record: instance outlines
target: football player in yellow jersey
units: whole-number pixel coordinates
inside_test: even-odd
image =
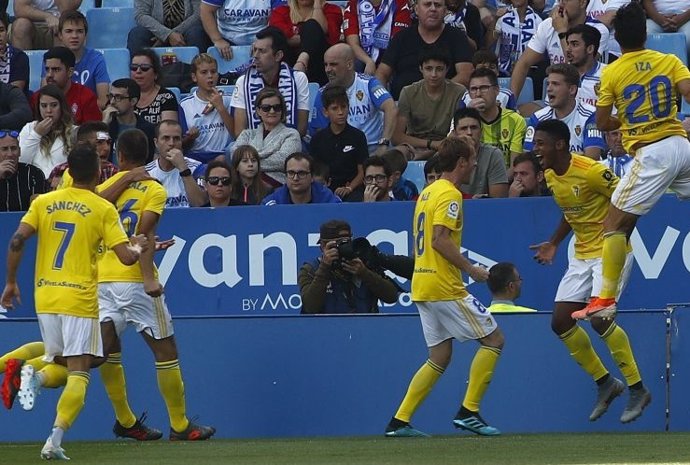
[[[460,409],[453,422],[455,426],[482,435],[499,435],[499,430],[487,424],[479,414],[479,405],[491,379],[504,342],[503,335],[491,314],[477,299],[467,292],[462,280],[461,271],[467,272],[474,281],[485,281],[488,276],[487,270],[473,264],[459,252],[463,222],[461,184],[468,182],[477,162],[471,139],[446,138],[438,150],[438,168],[442,173],[441,178],[425,188],[416,203],[413,226],[415,257],[414,273],[412,279],[412,299],[417,305],[428,350],[429,357],[412,379],[405,397],[386,428],[386,437],[423,437],[427,435],[411,426],[410,419],[450,363],[453,338],[459,341],[478,340],[480,346],[471,365],[467,390]]]
[[[644,10],[638,3],[632,2],[617,11],[613,23],[616,38],[624,54],[602,72],[596,115],[597,127],[603,131],[622,130],[623,144],[627,152],[634,157],[630,171],[624,176],[614,192],[604,224],[604,239],[602,257],[602,288],[597,298],[582,310],[573,314],[573,318],[587,318],[593,315],[607,317],[616,313],[616,294],[625,262],[627,242],[640,216],[646,214],[669,188],[682,199],[690,198],[690,142],[677,115],[676,99],[679,93],[690,103],[690,72],[678,57],[646,49],[646,22]],[[618,116],[611,116],[614,105]]]
[[[74,187],[42,195],[34,200],[11,240],[8,255],[6,284],[0,301],[5,308],[13,308],[15,298],[20,304],[20,291],[15,278],[27,238],[38,234],[35,276],[35,303],[47,360],[62,357],[69,371],[67,383],[57,405],[57,414],[52,431],[41,452],[41,457],[47,459],[67,459],[61,446],[64,433],[72,424],[83,407],[91,367],[95,358],[104,355],[98,323],[97,279],[96,264],[98,249],[101,242],[112,249],[122,263],[129,265],[136,263],[143,248],[147,246],[146,238],[138,236],[131,239],[134,246],[129,246],[129,241],[121,226],[117,212],[114,207],[93,192],[98,181],[99,165],[95,151],[90,146],[77,146],[68,156],[69,168],[74,179]]]
[[[624,383],[610,375],[595,351],[585,330],[578,326],[571,315],[585,306],[592,296],[596,296],[601,286],[601,263],[603,223],[611,196],[618,183],[618,178],[604,165],[587,157],[571,153],[569,148],[570,132],[566,124],[558,120],[548,120],[537,124],[534,151],[541,160],[548,186],[552,189],[554,199],[562,211],[563,215],[559,225],[549,241],[529,247],[536,251],[535,258],[539,264],[550,264],[560,243],[573,231],[575,238],[575,252],[557,290],[551,325],[552,329],[568,349],[572,357],[596,381],[598,392],[596,403],[589,417],[590,421],[596,420],[606,412],[610,403],[624,391]],[[630,390],[629,400],[620,419],[624,423],[636,420],[651,400],[651,395],[643,384],[627,335],[624,330],[611,319],[593,318],[590,323],[606,344],[625,378]],[[628,251],[619,293],[627,280],[632,264],[632,253]]]

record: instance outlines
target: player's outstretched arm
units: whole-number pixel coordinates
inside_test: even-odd
[[[5,308],[10,309],[14,309],[14,300],[21,305],[21,300],[20,291],[16,279],[17,272],[23,253],[26,240],[30,238],[35,233],[35,229],[26,223],[20,223],[19,227],[13,235],[10,241],[8,250],[6,284],[0,300],[0,304]]]
[[[568,235],[572,229],[570,225],[563,215],[559,224],[549,241],[528,246],[531,250],[535,250],[536,252],[533,258],[540,264],[544,265],[552,263],[556,251],[559,245]]]
[[[133,265],[138,261],[140,256],[148,247],[148,239],[143,235],[138,235],[130,237],[131,245],[126,242],[121,243],[113,247],[112,249],[122,264],[129,266]]]

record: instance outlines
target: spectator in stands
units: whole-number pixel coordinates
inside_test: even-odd
[[[20,131],[24,125],[33,119],[33,114],[30,106],[22,90],[10,84],[0,81],[0,128],[10,129]]]
[[[45,193],[45,178],[42,170],[32,165],[20,162],[20,149],[18,141],[19,132],[12,130],[0,130],[0,212],[15,211],[26,211],[33,195]]]
[[[471,59],[473,50],[465,35],[461,30],[444,24],[444,18],[447,11],[443,0],[419,0],[415,5],[415,11],[419,20],[416,25],[401,31],[392,38],[380,64],[377,69],[376,76],[382,85],[390,87],[393,97],[397,100],[403,87],[423,79],[419,67],[419,53],[426,48],[437,48],[449,51],[453,67],[449,67],[447,77],[452,80],[466,86],[469,81],[469,76],[472,70]]]
[[[498,75],[498,59],[493,51],[485,50],[480,50],[474,53],[472,60],[474,68],[474,70],[484,68],[489,69]],[[516,99],[512,92],[507,88],[499,87],[497,98],[497,104],[502,108],[506,108],[512,110],[516,110],[517,106]],[[471,99],[469,92],[466,91],[463,95],[459,107],[466,106],[468,105]]]
[[[685,35],[686,39],[686,50],[690,55],[690,4],[684,1],[672,0],[643,0],[642,3],[647,13],[647,33],[679,32]]]
[[[284,170],[287,176],[286,184],[277,189],[262,200],[263,205],[324,203],[340,203],[341,201],[329,188],[320,183],[313,180],[311,171],[314,160],[310,155],[300,152],[296,152],[289,155],[285,161]]]
[[[134,0],[135,13],[134,18],[137,25],[128,33],[127,48],[133,53],[143,48],[168,46],[173,47],[195,46],[202,52],[208,49],[211,43],[203,28],[199,15],[200,0]]]
[[[312,169],[312,177],[313,181],[323,184],[325,186],[330,188],[331,181],[330,180],[330,170],[328,166],[324,163],[315,160]]]
[[[499,148],[503,153],[506,169],[510,169],[513,159],[521,153],[526,130],[526,125],[523,117],[513,110],[501,108],[497,103],[497,98],[499,93],[498,78],[493,70],[486,68],[478,68],[471,74],[469,91],[470,101],[467,107],[477,109],[482,119],[482,131],[481,142]]]
[[[364,188],[362,192],[361,201],[366,202],[373,202],[390,201],[395,200],[391,191],[393,170],[387,160],[382,156],[372,156],[365,161],[364,166]],[[358,199],[353,195],[353,201]]]
[[[425,162],[424,166],[425,188],[434,182],[439,179],[442,173],[439,169],[439,156],[433,156]]]
[[[287,5],[282,5],[273,9],[269,18],[269,24],[278,28],[286,35],[291,52],[287,60],[295,69],[306,73],[310,82],[317,82],[321,85],[325,84],[328,80],[324,70],[324,63],[323,59],[326,49],[339,41],[343,19],[340,7],[324,0],[287,0]]]
[[[267,26],[270,12],[275,0],[203,0],[200,6],[200,19],[206,33],[213,44],[225,60],[231,60],[233,56],[232,45],[250,45],[258,32]]]
[[[534,113],[528,121],[524,147],[525,151],[531,151],[533,147],[533,140],[537,124],[541,121],[553,119],[559,119],[568,125],[571,134],[570,147],[570,152],[587,156],[599,161],[606,146],[601,131],[596,127],[595,116],[595,107],[576,101],[580,80],[580,75],[574,66],[567,64],[551,65],[547,70],[547,90],[548,106]]]
[[[108,132],[108,128],[107,124],[101,121],[88,121],[77,128],[77,143],[85,143],[91,145],[96,152],[100,160],[100,174],[99,183],[102,183],[118,172],[118,168],[107,159],[111,156],[112,144],[112,140]],[[68,167],[68,162],[55,166],[48,178],[48,184],[52,190],[56,189],[61,183],[64,174]]]
[[[445,24],[452,26],[464,31],[471,46],[476,50],[484,47],[485,40],[485,29],[481,21],[479,9],[467,0],[445,0],[447,13],[444,19]]]
[[[288,127],[284,124],[287,112],[284,98],[277,89],[265,87],[261,90],[256,97],[255,103],[261,122],[256,129],[244,129],[237,138],[236,145],[251,145],[258,151],[261,161],[261,171],[264,181],[268,182],[272,187],[277,187],[285,183],[285,174],[284,169],[285,161],[289,154],[300,151],[302,147],[300,135],[296,129]]]
[[[222,207],[243,205],[247,205],[245,202],[235,199],[232,195],[233,186],[232,185],[233,179],[231,175],[231,167],[222,159],[217,159],[208,163],[205,174],[204,179],[205,188],[209,198],[209,203],[203,206],[212,207]]]
[[[506,262],[501,262],[492,266],[489,270],[489,277],[487,280],[487,285],[492,295],[491,305],[487,309],[492,313],[510,313],[517,312],[521,313],[536,312],[537,310],[531,308],[515,305],[514,301],[520,297],[522,284],[523,280],[514,264]]]
[[[99,51],[85,47],[86,38],[88,31],[88,24],[86,18],[80,11],[70,10],[62,13],[59,20],[59,39],[75,56],[74,70],[71,78],[72,82],[84,85],[96,94],[99,108],[103,109],[106,105],[110,81],[104,57]]]
[[[470,184],[462,185],[461,190],[464,194],[475,198],[492,197],[508,197],[508,177],[504,158],[501,150],[493,146],[481,143],[482,129],[482,120],[478,110],[471,108],[457,110],[454,116],[454,134],[459,137],[468,136],[472,143],[477,154],[477,164],[472,175]]]
[[[7,14],[4,10],[0,12],[0,82],[4,83],[8,83],[22,90],[28,90],[30,76],[28,55],[24,52],[8,43],[9,18]]]
[[[100,121],[102,116],[95,93],[87,87],[77,82],[72,81],[75,65],[75,57],[72,51],[65,47],[59,46],[47,50],[42,58],[45,70],[45,83],[49,85],[55,85],[61,90],[65,97],[72,114],[74,124],[78,125],[88,121]],[[32,95],[32,106],[37,104],[37,93]]]
[[[387,150],[394,131],[398,110],[391,96],[376,78],[356,73],[352,48],[346,44],[337,44],[327,50],[324,56],[325,68],[330,84],[346,87],[350,106],[349,109],[348,124],[362,131],[366,136],[370,154],[381,154]],[[322,87],[317,94],[312,112],[309,131],[312,137],[317,130],[328,126],[328,121],[322,111]]]
[[[48,84],[35,93],[36,98],[34,108],[35,120],[25,125],[20,132],[20,162],[34,165],[42,170],[45,178],[47,179],[55,166],[67,161],[67,154],[71,150],[73,134],[76,130],[71,112],[63,93],[56,85]]]
[[[82,0],[62,0],[58,2],[54,1],[34,0],[14,0],[14,14],[15,18],[12,24],[12,45],[20,50],[48,49],[60,43],[58,36],[59,17],[62,12],[79,9]]]
[[[514,158],[512,167],[513,181],[510,186],[508,197],[523,197],[546,196],[551,195],[546,187],[544,177],[544,171],[538,159],[531,152],[527,152],[521,154]]]
[[[374,75],[378,64],[389,44],[391,37],[401,30],[410,26],[412,22],[410,7],[407,0],[348,0],[344,13],[343,30],[346,42],[352,49],[357,61],[356,69],[368,75]]]
[[[328,127],[319,130],[312,139],[310,146],[310,153],[314,159],[328,166],[330,179],[328,184],[337,196],[344,199],[362,185],[364,174],[363,163],[369,157],[366,138],[363,132],[347,123],[349,104],[348,96],[344,87],[336,85],[327,85],[322,94],[323,112],[330,123]]]
[[[566,39],[567,45],[566,56],[568,63],[576,67],[580,76],[580,82],[577,97],[578,102],[589,105],[595,106],[597,101],[597,96],[596,89],[598,89],[601,78],[601,74],[606,65],[597,60],[597,52],[601,36],[599,31],[595,28],[587,24],[583,24],[574,27],[568,30]]]
[[[110,92],[108,96],[109,105],[103,110],[103,120],[109,127],[108,131],[112,140],[117,140],[120,134],[128,129],[135,128],[142,130],[147,135],[148,145],[148,156],[147,163],[150,163],[153,159],[155,151],[154,138],[155,140],[155,126],[148,122],[143,117],[136,114],[134,110],[140,97],[140,92],[139,85],[132,79],[126,78],[114,81],[110,86]],[[116,160],[115,153],[111,153],[111,158],[114,163]]]
[[[531,67],[540,63],[544,58],[544,54],[548,54],[550,65],[566,63],[565,52],[567,48],[567,31],[574,26],[587,23],[597,28],[601,34],[601,38],[598,52],[600,57],[604,57],[607,51],[609,36],[609,29],[603,24],[588,18],[586,11],[587,0],[571,0],[561,3],[552,10],[551,16],[540,24],[535,35],[531,39],[523,53],[515,64],[511,77],[511,89],[514,95],[520,95],[527,75]],[[524,115],[528,115],[535,110],[531,106],[531,110],[520,111]]]
[[[619,43],[615,40],[615,31],[613,28],[612,23],[617,10],[630,3],[633,0],[589,0],[586,10],[588,17],[603,23],[609,30],[609,37],[607,47],[607,53],[608,57],[603,57],[605,62],[610,63],[622,55]]]
[[[432,156],[438,148],[441,142],[448,134],[454,111],[461,97],[465,91],[465,87],[446,78],[448,68],[450,64],[450,59],[445,51],[438,49],[423,49],[420,55],[419,64],[422,75],[422,80],[404,87],[401,92],[398,104],[398,115],[393,140],[394,145],[407,144],[414,148],[414,160],[425,160]]]
[[[378,300],[388,303],[393,303],[397,300],[398,286],[380,270],[372,270],[365,259],[344,257],[339,253],[339,244],[345,244],[352,248],[352,230],[347,222],[340,220],[330,220],[320,226],[319,244],[322,256],[309,263],[302,264],[298,276],[302,305],[301,314],[375,313],[379,313]]]
[[[231,161],[233,179],[232,184],[232,197],[250,205],[258,205],[268,194],[272,192],[273,188],[261,179],[261,175],[260,156],[256,149],[250,145],[235,145]]]
[[[620,178],[623,178],[631,168],[632,166],[633,157],[629,155],[623,146],[622,141],[622,131],[619,129],[613,131],[609,131],[605,133],[606,144],[608,148],[605,158],[600,161]]]
[[[402,201],[416,200],[419,194],[417,187],[413,182],[403,177],[408,165],[407,158],[399,149],[394,148],[382,154],[382,158],[387,162],[391,169],[391,192],[394,199]]]
[[[192,60],[191,67],[192,79],[198,86],[196,90],[180,101],[180,105],[188,131],[183,141],[185,152],[192,158],[205,162],[225,153],[232,146],[234,129],[234,121],[230,108],[231,98],[229,94],[225,95],[216,87],[219,78],[217,61],[210,55],[206,53],[201,53]]]
[[[244,129],[256,129],[261,122],[257,110],[254,106],[255,98],[259,91],[266,87],[277,88],[288,104],[289,110],[286,115],[286,125],[297,129],[301,136],[306,135],[309,115],[309,96],[308,79],[305,73],[293,70],[286,62],[286,55],[288,51],[287,40],[282,32],[274,27],[268,27],[256,33],[256,39],[252,46],[252,66],[237,79],[231,103],[234,111],[235,127],[235,137]]]
[[[141,49],[132,55],[130,66],[130,76],[140,87],[140,97],[136,104],[134,112],[155,126],[163,120],[178,120],[178,103],[175,95],[168,89],[159,84],[161,76],[161,64],[158,56],[152,49]]]
[[[529,42],[535,34],[542,21],[542,19],[530,5],[530,0],[510,0],[511,8],[502,16],[497,20],[494,33],[494,37],[496,41],[495,49],[498,56],[498,70],[501,76],[506,77],[510,77],[516,62],[522,53],[524,53]]]
[[[197,207],[205,205],[208,201],[208,195],[197,183],[193,175],[197,172],[201,164],[197,161],[184,156],[182,150],[182,128],[176,120],[162,120],[156,127],[156,135],[155,142],[158,153],[156,158],[150,163],[146,165],[146,170],[150,176],[161,182],[167,193],[166,207]]]

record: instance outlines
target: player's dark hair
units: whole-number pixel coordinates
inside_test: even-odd
[[[298,160],[306,160],[309,165],[309,170],[311,174],[314,162],[314,158],[310,155],[304,152],[295,152],[287,156],[284,163],[284,172],[287,172],[287,165],[289,161],[293,159]]]
[[[559,74],[563,76],[567,85],[580,86],[580,76],[578,71],[576,67],[570,64],[564,63],[560,63],[549,66],[546,71],[547,76],[551,74]]]
[[[482,120],[480,114],[477,109],[468,107],[464,107],[459,109],[454,112],[453,118],[454,126],[458,127],[457,126],[460,119],[469,118],[475,119],[481,125]]]
[[[148,140],[145,133],[139,129],[135,128],[131,128],[124,131],[120,134],[117,140],[117,150],[119,154],[122,154],[123,158],[129,162],[138,166],[142,166],[145,165],[148,158]]]
[[[421,68],[427,61],[438,61],[444,63],[448,69],[451,65],[451,61],[450,57],[446,51],[439,47],[432,48],[423,48],[419,55],[418,64]]]
[[[363,165],[363,169],[366,174],[366,169],[370,166],[375,166],[382,167],[386,176],[389,177],[393,174],[393,170],[390,164],[387,159],[381,156],[371,156],[364,161]]]
[[[470,81],[475,78],[480,78],[484,77],[488,78],[491,84],[498,87],[498,76],[494,71],[489,68],[477,68],[471,73],[470,77]]]
[[[619,9],[612,21],[612,27],[615,28],[615,39],[620,45],[622,49],[638,49],[643,48],[647,37],[646,16],[643,8],[638,2],[630,2],[629,4]]]
[[[82,184],[88,184],[99,178],[100,172],[100,165],[99,158],[94,148],[89,144],[83,143],[79,143],[70,151],[67,158],[68,168],[71,175],[75,183]]]
[[[58,59],[64,64],[67,69],[74,68],[75,64],[75,56],[73,52],[66,47],[60,46],[49,48],[44,54],[43,57],[43,63],[50,59]]]
[[[324,88],[322,95],[322,100],[323,108],[326,109],[333,104],[338,104],[349,108],[349,101],[346,89],[342,86],[329,84]]]
[[[462,139],[455,137],[448,137],[441,142],[441,143],[437,153],[439,161],[438,166],[439,171],[444,172],[450,172],[454,170],[460,158],[469,159],[473,151],[473,149]]]
[[[533,153],[529,152],[518,154],[513,161],[512,166],[515,167],[521,163],[528,162],[532,164],[535,175],[543,170],[537,158]]]
[[[115,80],[111,84],[111,86],[120,89],[126,89],[128,94],[129,98],[140,98],[140,88],[138,84],[133,79],[127,78],[123,78]]]
[[[259,31],[256,35],[256,38],[259,39],[271,38],[272,42],[271,47],[275,55],[278,51],[282,51],[285,57],[288,50],[288,43],[286,37],[281,30],[274,26],[269,26]]]
[[[498,293],[506,290],[510,283],[512,282],[517,270],[514,264],[507,262],[500,262],[493,266],[489,270],[489,276],[487,281],[487,285],[492,294]]]
[[[571,137],[569,128],[565,123],[561,121],[556,119],[551,120],[546,120],[542,121],[537,125],[535,129],[535,133],[539,131],[547,133],[555,142],[560,140],[565,141],[569,147],[570,136]]]
[[[494,52],[490,50],[479,50],[473,54],[472,61],[473,65],[476,69],[476,67],[481,64],[493,64],[498,66],[498,58]]]
[[[593,56],[597,56],[598,51],[601,39],[601,33],[594,27],[590,25],[586,24],[581,24],[575,26],[571,28],[567,31],[567,38],[573,34],[580,34],[585,45],[585,47],[593,46]]]

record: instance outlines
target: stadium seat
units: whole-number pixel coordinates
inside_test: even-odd
[[[314,82],[310,82],[308,85],[309,93],[309,106],[310,112],[313,107],[315,99],[319,89],[319,83]]]
[[[525,80],[522,90],[520,94],[517,98],[517,103],[518,105],[529,102],[534,101],[534,88],[532,78],[528,76]],[[510,89],[510,82],[511,82],[509,77],[501,77],[498,79],[500,88]]]
[[[179,61],[186,63],[191,64],[193,58],[199,54],[199,49],[193,45],[189,47],[157,47],[153,49],[157,54],[160,57],[167,53],[174,53]]]
[[[168,89],[176,96],[178,104],[179,106],[179,103],[183,97],[183,96],[180,89],[176,87],[167,87],[167,89]]]
[[[217,60],[220,74],[234,71],[237,67],[248,64],[251,59],[251,46],[247,45],[248,46],[232,46],[233,56],[232,60],[227,60],[223,59],[216,47],[213,46],[208,48],[207,52]]]
[[[118,79],[130,77],[129,65],[130,61],[130,54],[128,49],[124,48],[109,48],[96,50],[104,55],[108,73],[111,81]]]
[[[417,188],[420,193],[424,188],[426,183],[426,179],[424,173],[424,166],[427,161],[408,161],[407,167],[403,175],[404,178],[411,181],[415,184]]]
[[[125,48],[127,45],[127,37],[129,32],[135,25],[133,8],[95,8],[88,11],[86,15],[89,26],[89,33],[87,37],[87,47],[92,48]]]
[[[101,7],[106,8],[134,8],[134,0],[102,0]]]
[[[89,10],[96,8],[95,0],[82,0],[80,6],[78,10],[85,15],[86,15]],[[9,1],[11,1],[13,4],[12,0]]]
[[[35,91],[39,89],[41,85],[41,79],[43,68],[43,56],[46,50],[28,50],[25,52],[28,56],[29,60],[30,75],[29,84],[29,90]]]
[[[686,66],[688,65],[686,41],[685,35],[682,33],[650,33],[647,38],[646,47],[650,49],[665,53],[673,54],[683,61]]]
[[[681,107],[681,114],[682,112],[685,116],[690,117],[690,103],[688,103],[685,99],[681,97],[682,102]]]

